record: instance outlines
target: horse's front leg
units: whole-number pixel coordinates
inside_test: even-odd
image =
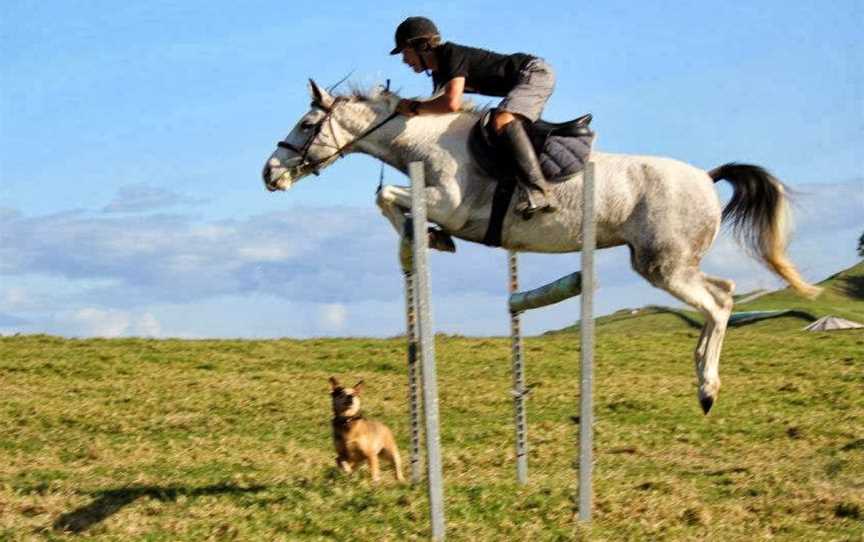
[[[389,186],[384,186],[377,192],[376,203],[381,210],[382,214],[389,220],[399,236],[400,240],[398,252],[398,257],[401,265],[404,272],[408,273],[413,266],[412,257],[412,249],[410,241],[406,236],[407,217],[405,210],[396,205],[394,198],[388,196],[389,190],[402,187]]]
[[[405,187],[386,185],[381,188],[377,193],[376,202],[382,213],[391,223],[399,236],[403,236],[405,231],[406,215],[406,208],[399,206],[393,192],[397,190],[406,190]],[[410,197],[409,202],[407,209],[410,209]]]
[[[399,234],[404,236],[405,230],[406,215],[411,209],[411,191],[409,187],[390,185],[386,185],[378,192],[377,203]],[[441,226],[444,230],[457,231],[464,223],[458,223],[455,219],[456,206],[452,203],[452,199],[443,190],[437,187],[426,187],[427,220]],[[440,230],[429,230],[429,246],[434,249],[449,252],[455,252],[455,245],[449,234]]]

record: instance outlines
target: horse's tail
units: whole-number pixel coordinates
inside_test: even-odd
[[[708,174],[714,181],[727,180],[732,184],[734,191],[731,200],[724,209],[722,215],[723,222],[730,222],[734,236],[759,259],[783,279],[798,293],[809,298],[816,297],[822,290],[806,282],[786,255],[789,233],[788,198],[783,184],[766,170],[758,166],[744,164],[728,163],[712,170]]]

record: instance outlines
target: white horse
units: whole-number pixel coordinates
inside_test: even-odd
[[[757,257],[801,294],[813,298],[820,290],[804,281],[785,254],[787,203],[783,184],[760,167],[730,163],[707,172],[674,159],[593,152],[590,159],[596,164],[596,233],[598,249],[626,244],[630,249],[632,267],[649,282],[702,312],[706,320],[694,354],[700,404],[707,415],[720,390],[719,357],[733,303],[734,282],[704,274],[698,265],[717,235],[722,219],[728,219],[738,235]],[[349,152],[368,154],[406,173],[409,162],[421,161],[425,166],[427,218],[447,233],[467,241],[481,242],[488,226],[495,182],[473,163],[467,144],[469,133],[481,114],[472,110],[407,118],[393,113],[400,96],[382,89],[365,94],[357,92],[349,96],[333,96],[310,81],[312,105],[265,163],[262,176],[268,191],[285,190],[310,173],[316,174]],[[513,201],[502,226],[502,246],[509,250],[554,253],[581,250],[581,200],[583,176],[580,172],[567,181],[551,185],[561,209],[525,220],[513,212]],[[411,200],[409,187],[385,185],[378,193],[377,204],[401,236]],[[732,199],[723,211],[713,184],[722,178],[734,186]],[[433,245],[442,245],[440,236],[431,240]]]

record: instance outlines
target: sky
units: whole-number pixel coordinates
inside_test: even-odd
[[[396,25],[410,14],[434,18],[445,39],[502,52],[528,52],[544,58],[557,70],[557,86],[543,117],[557,122],[591,111],[602,151],[669,156],[708,169],[733,160],[766,166],[796,192],[796,231],[788,251],[806,278],[816,282],[860,260],[854,251],[864,226],[864,4],[858,0],[817,1],[662,1],[544,2],[542,9],[519,2],[418,2],[391,7],[351,2],[99,2],[6,0],[0,7],[0,298],[0,333],[47,333],[73,337],[241,337],[394,336],[404,332],[404,301],[394,233],[373,202],[380,164],[368,156],[352,155],[284,193],[267,193],[259,177],[263,163],[308,107],[308,77],[329,86],[350,73],[350,82],[365,88],[387,81],[404,96],[428,96],[431,83],[388,54]],[[508,334],[506,252],[456,240],[458,253],[430,255],[433,317],[437,331],[467,335]],[[627,249],[615,248],[597,253],[599,288],[594,305],[599,314],[651,304],[680,305],[672,297],[651,287],[630,269]],[[723,233],[703,263],[706,272],[735,280],[740,292],[783,285]],[[521,255],[522,285],[538,286],[579,268],[579,255]],[[532,334],[569,325],[578,318],[578,299],[524,315],[524,330]],[[387,168],[384,182],[406,185],[403,174]]]

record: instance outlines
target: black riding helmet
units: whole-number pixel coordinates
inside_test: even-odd
[[[411,42],[418,40],[428,39],[441,36],[436,26],[429,18],[419,17],[409,17],[399,24],[395,33],[395,39],[396,47],[390,53],[391,55],[400,54],[405,47],[411,46]]]

